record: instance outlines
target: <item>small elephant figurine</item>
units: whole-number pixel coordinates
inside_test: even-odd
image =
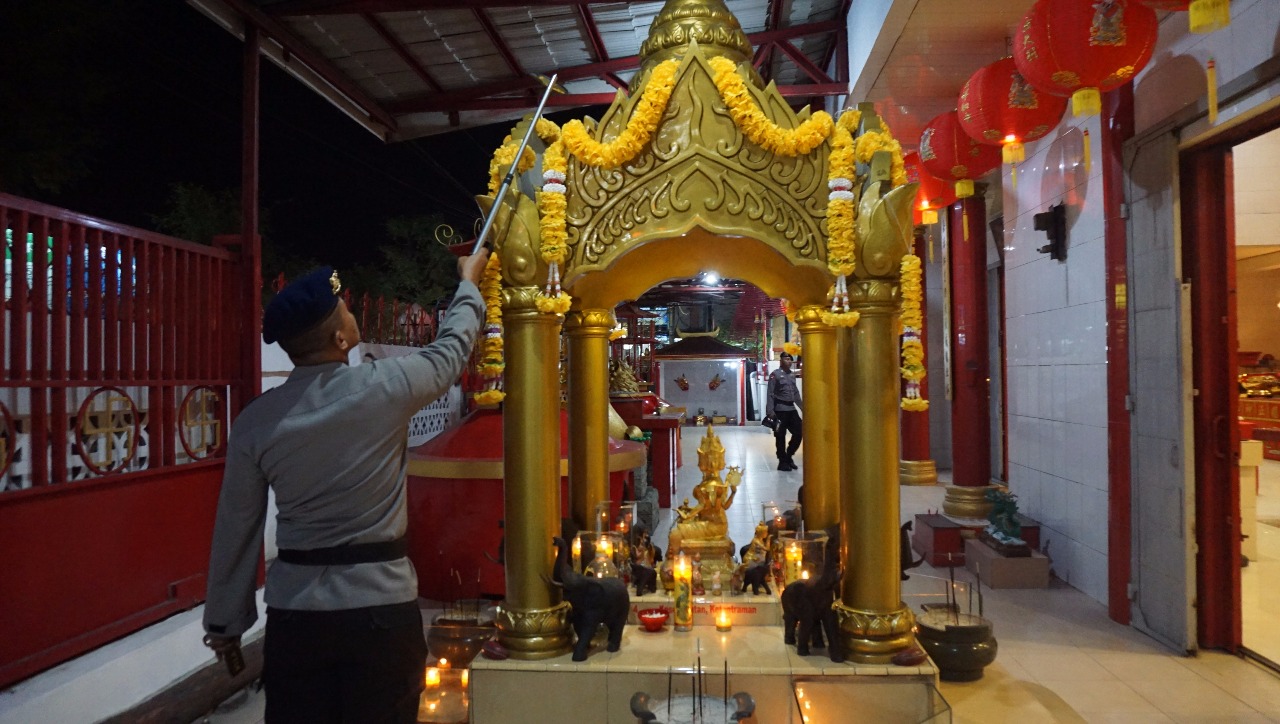
[[[568,546],[562,538],[557,537],[552,540],[557,549],[557,554],[552,583],[562,587],[565,600],[569,602],[572,608],[569,619],[577,637],[572,660],[581,662],[586,659],[591,640],[600,624],[604,624],[609,632],[607,650],[614,653],[619,650],[624,629],[630,610],[630,600],[626,585],[620,578],[597,578],[585,576],[573,570],[569,562]]]
[[[835,590],[840,579],[837,530],[829,533],[824,570],[822,576],[812,580],[798,580],[788,584],[781,594],[781,601],[783,609],[784,642],[789,645],[796,645],[798,655],[806,656],[810,654],[810,645],[822,648],[824,629],[829,656],[834,663],[842,663],[845,659],[843,643],[839,633],[837,616],[832,606],[835,600]]]
[[[657,572],[654,567],[634,562],[631,565],[631,578],[635,588],[635,595],[640,596],[657,591]]]
[[[745,566],[742,576],[743,581],[741,589],[744,593],[749,585],[753,595],[758,595],[763,587],[765,595],[773,593],[768,582],[771,572],[770,562],[767,560]]]

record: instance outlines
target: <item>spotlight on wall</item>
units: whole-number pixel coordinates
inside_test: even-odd
[[[1066,260],[1067,252],[1066,210],[1064,204],[1051,205],[1048,211],[1033,215],[1033,228],[1038,231],[1045,231],[1050,242],[1036,251],[1049,254],[1051,259]]]

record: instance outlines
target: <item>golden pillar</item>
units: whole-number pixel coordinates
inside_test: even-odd
[[[608,335],[613,323],[613,313],[604,309],[589,309],[570,313],[566,318],[568,342],[568,408],[569,458],[568,465],[571,514],[578,527],[584,530],[591,529],[596,504],[609,499],[608,442],[609,375],[608,364]]]
[[[838,374],[836,335],[834,328],[822,321],[823,306],[810,305],[800,308],[795,318],[801,337],[804,362],[803,426],[806,451],[803,470],[804,490],[803,513],[806,529],[821,530],[836,525],[840,519],[840,456]]]
[[[569,650],[571,641],[567,619],[568,604],[562,601],[559,590],[549,583],[555,556],[552,538],[560,534],[559,345],[561,315],[538,313],[534,301],[538,293],[537,287],[517,287],[504,290],[505,357],[504,452],[504,508],[506,597],[500,608],[497,624],[501,643],[518,659],[550,658]]]
[[[840,425],[843,477],[840,494],[843,577],[840,600],[835,604],[850,659],[863,663],[883,663],[913,643],[911,611],[901,602],[899,558],[898,381],[898,284],[885,279],[849,283],[851,307],[862,314],[858,324],[842,333],[848,335],[845,355],[840,361],[840,398],[843,415]]]

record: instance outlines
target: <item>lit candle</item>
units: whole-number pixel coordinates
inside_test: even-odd
[[[675,631],[691,631],[693,623],[692,566],[687,555],[682,551],[678,556],[673,566],[674,592],[675,601],[674,620]]]
[[[573,567],[575,571],[581,571],[581,539],[576,537],[575,537],[572,543],[572,555]]]
[[[801,578],[801,572],[802,554],[801,549],[798,543],[793,541],[786,546],[785,553],[785,559],[784,580],[785,584],[789,584]]]
[[[810,574],[807,569],[801,571],[800,580],[809,580]]]
[[[441,678],[439,669],[435,667],[429,667],[426,671],[425,685],[432,688],[439,686]]]
[[[611,558],[613,554],[613,542],[607,537],[602,537],[598,544],[598,554],[607,558]]]
[[[719,608],[716,620],[716,630],[720,632],[727,632],[731,630],[732,624],[727,607],[723,606]]]
[[[461,683],[464,688],[469,687],[469,669],[464,669],[461,673]]]

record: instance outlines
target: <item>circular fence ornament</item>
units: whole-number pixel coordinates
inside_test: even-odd
[[[0,478],[6,475],[16,453],[17,443],[17,432],[13,418],[6,406],[0,401],[0,421],[3,425],[4,438],[0,440]],[[0,490],[4,486],[0,484]]]
[[[215,456],[223,450],[226,435],[225,410],[222,395],[211,386],[203,385],[192,388],[184,397],[179,409],[179,440],[186,454],[194,460],[201,460]]]
[[[127,392],[115,386],[104,386],[92,391],[78,410],[77,419],[76,452],[86,466],[96,474],[105,475],[123,470],[136,457],[140,432],[140,415],[134,402]],[[92,456],[95,451],[105,456],[105,460],[97,460]],[[104,443],[96,446],[90,444],[95,439]]]

